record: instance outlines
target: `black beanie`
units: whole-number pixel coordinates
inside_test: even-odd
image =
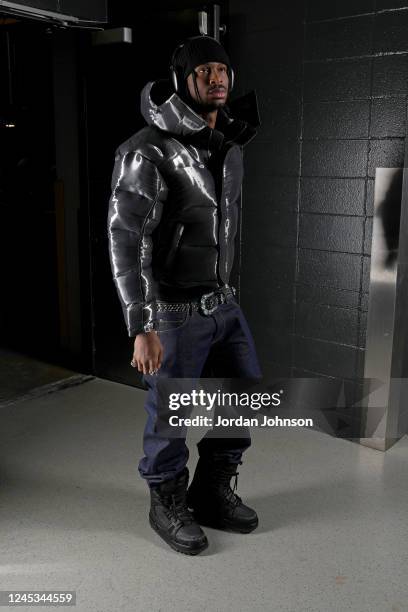
[[[178,75],[184,79],[186,79],[196,66],[210,62],[220,62],[225,64],[231,69],[229,57],[222,45],[216,40],[209,36],[196,36],[186,40],[182,47],[177,49],[173,55],[173,66],[176,70]]]

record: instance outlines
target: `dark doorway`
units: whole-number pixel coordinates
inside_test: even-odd
[[[3,347],[44,359],[57,359],[59,348],[59,302],[58,298],[56,220],[54,200],[55,161],[53,106],[52,41],[44,26],[22,22],[0,15],[1,74],[0,113],[0,201],[2,224],[2,233],[0,259],[2,286],[2,298],[0,308],[0,330]]]

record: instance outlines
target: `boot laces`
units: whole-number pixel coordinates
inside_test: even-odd
[[[168,518],[175,518],[177,522],[184,524],[192,523],[193,519],[192,515],[188,509],[184,490],[183,492],[176,491],[167,497],[166,501],[167,513]]]
[[[220,483],[224,499],[234,507],[242,503],[242,499],[234,492],[237,490],[238,482],[238,478],[239,472],[230,473],[232,472],[221,467],[217,467],[216,472],[218,478],[218,482]],[[234,484],[232,490],[230,485],[231,477],[235,478],[234,479]]]

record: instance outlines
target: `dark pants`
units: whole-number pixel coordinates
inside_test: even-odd
[[[211,375],[217,378],[261,378],[261,373],[252,336],[240,307],[233,298],[229,303],[221,304],[213,314],[205,315],[198,311],[192,313],[180,312],[160,312],[160,321],[159,336],[164,349],[164,355],[161,367],[156,375],[145,375],[144,380],[148,388],[147,399],[145,405],[148,417],[144,432],[144,455],[139,464],[139,472],[148,482],[149,486],[175,477],[187,464],[189,452],[183,437],[173,438],[163,437],[154,429],[157,415],[157,381],[159,377],[176,378],[196,378],[208,376],[206,372],[211,371]],[[209,431],[198,444],[199,457],[218,455],[233,463],[239,463],[243,452],[250,446],[251,442],[249,431],[246,427],[243,437],[224,438],[212,437]]]

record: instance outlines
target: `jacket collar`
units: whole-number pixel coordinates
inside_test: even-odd
[[[181,139],[185,142],[189,142],[198,146],[202,145],[214,150],[218,150],[232,142],[244,147],[257,133],[256,127],[241,119],[233,118],[228,111],[227,106],[219,109],[215,128],[211,129],[205,120],[186,104],[172,89],[169,80],[160,80],[158,81],[151,81],[146,84],[141,93],[141,112],[148,125],[152,125]]]

